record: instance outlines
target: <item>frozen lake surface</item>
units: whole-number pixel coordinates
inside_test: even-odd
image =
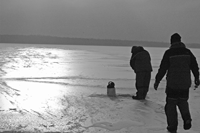
[[[151,56],[153,68],[150,90],[146,101],[138,101],[132,100],[131,95],[135,94],[135,74],[129,65],[131,47],[101,46],[56,45],[0,44],[0,74],[1,78],[0,83],[0,131],[41,132],[100,133],[166,133],[166,120],[164,111],[165,99],[165,77],[161,82],[157,92],[153,88],[154,80],[162,57],[166,48],[154,48],[146,47],[145,49],[149,51]],[[190,90],[190,97],[189,101],[191,113],[193,119],[192,123],[193,127],[188,131],[183,131],[183,126],[181,117],[179,113],[179,123],[178,132],[182,133],[199,133],[200,129],[199,125],[200,121],[200,88],[195,89],[193,84]],[[116,85],[117,98],[109,98],[106,94],[106,88],[108,81],[114,81]],[[197,59],[200,64],[200,49],[191,49]]]

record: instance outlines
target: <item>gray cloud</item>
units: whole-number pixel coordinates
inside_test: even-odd
[[[79,37],[99,38],[122,39],[157,41],[168,41],[168,37],[175,32],[180,32],[184,36],[183,39],[188,42],[196,42],[200,43],[199,35],[200,33],[200,28],[199,24],[200,20],[199,14],[200,10],[199,8],[200,4],[200,0],[193,0],[191,1],[185,0],[112,0],[0,0],[0,34],[36,34],[60,36]]]

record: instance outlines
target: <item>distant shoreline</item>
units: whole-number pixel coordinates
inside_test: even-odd
[[[50,43],[52,44],[44,43],[1,43],[0,41],[0,45],[3,44],[7,44],[10,45],[8,44],[14,45],[15,44],[30,45],[61,45],[59,46],[64,45],[70,45],[79,46],[77,45],[82,46],[109,46],[124,47],[128,47],[137,46],[150,47],[154,47],[157,48],[155,47],[160,48],[169,48],[166,46],[151,46],[137,45],[132,44],[134,45],[113,45],[115,44],[111,45],[107,45],[103,44],[99,45],[93,44],[63,44],[55,43],[57,44]]]
[[[159,47],[163,48],[171,46],[170,45],[170,44],[166,42],[157,42],[141,41],[123,40],[105,39],[101,39],[83,38],[76,38],[62,37],[46,36],[28,35],[0,35],[0,43],[21,44],[47,44],[52,45],[50,44],[65,45],[80,45],[99,46],[121,46],[130,47],[136,45],[146,47]],[[186,42],[186,46],[190,48],[200,48],[200,44],[194,43],[187,44]]]

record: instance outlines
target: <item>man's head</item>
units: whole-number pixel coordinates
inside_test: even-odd
[[[171,38],[170,42],[171,40],[171,45],[172,43],[181,42],[181,37],[178,33],[174,33],[171,37]]]

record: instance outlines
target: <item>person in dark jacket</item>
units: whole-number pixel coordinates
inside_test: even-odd
[[[152,67],[151,64],[151,60],[149,52],[142,47],[140,46],[133,46],[131,51],[132,55],[130,61],[130,65],[132,69],[133,69],[136,74],[136,90],[137,88],[136,96],[132,96],[133,99],[141,100],[146,98],[147,92],[148,94],[149,87],[151,76]]]
[[[166,51],[165,52],[161,62],[160,67],[156,76],[154,86],[154,87],[156,91],[160,82],[166,73],[166,81],[167,79],[166,88],[166,100],[165,111],[167,119],[167,125],[168,123],[167,130],[170,132],[176,133],[178,124],[177,111],[177,105],[179,109],[184,123],[184,129],[188,131],[191,127],[191,121],[192,121],[189,109],[188,98],[189,100],[189,89],[191,86],[191,70],[193,74],[195,79],[195,85],[198,86],[199,84],[199,68],[195,57],[192,52],[188,49],[186,48],[185,44],[181,42],[181,36],[177,33],[176,33],[171,36],[171,47]]]

